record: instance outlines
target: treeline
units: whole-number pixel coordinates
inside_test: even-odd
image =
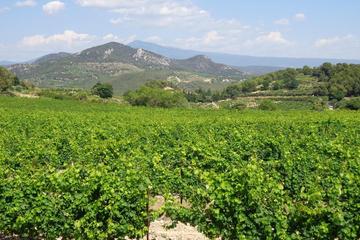
[[[238,97],[244,95],[252,93],[256,91],[277,90],[292,90],[297,89],[300,83],[297,77],[299,73],[297,69],[293,69],[289,68],[284,70],[279,71],[255,78],[244,81],[238,84],[234,84],[229,86],[222,91],[213,92],[209,90],[198,89],[198,90],[191,92],[185,92],[187,99],[191,102],[210,102],[222,100],[227,99],[233,99]]]
[[[325,63],[321,67],[312,69],[304,67],[306,73],[316,78],[321,84],[314,92],[314,95],[321,96],[327,96],[331,99],[341,100],[345,97],[351,97],[360,96],[360,65],[350,64],[339,64],[333,65],[329,63]]]
[[[338,64],[334,65],[330,63],[325,63],[319,67],[312,68],[305,66],[302,68],[294,69],[290,68],[271,73],[229,86],[225,90],[218,92],[213,92],[209,90],[204,90],[200,89],[192,92],[186,92],[185,95],[190,102],[209,102],[232,98],[232,99],[258,91],[265,91],[269,92],[279,90],[297,90],[302,81],[298,80],[300,76],[313,79],[312,85],[314,86],[312,91],[308,92],[309,95],[322,96],[328,96],[330,100],[337,100],[339,101],[345,97],[355,97],[360,96],[360,65],[350,64]],[[295,94],[295,91],[291,92]]]

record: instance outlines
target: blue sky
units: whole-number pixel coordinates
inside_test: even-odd
[[[22,61],[32,59],[48,53],[63,51],[76,52],[86,48],[111,41],[126,43],[136,40],[148,41],[164,45],[190,49],[259,56],[280,56],[360,59],[360,29],[358,25],[360,21],[360,1],[356,0],[212,0],[60,0],[56,1],[42,0],[0,0],[0,60]]]

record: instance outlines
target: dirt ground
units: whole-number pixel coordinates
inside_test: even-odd
[[[151,223],[150,228],[150,239],[153,240],[208,240],[208,238],[197,230],[195,227],[180,222],[175,226],[177,227],[168,229],[167,226],[171,226],[172,222],[171,218],[163,217]],[[146,237],[143,238],[146,239]]]

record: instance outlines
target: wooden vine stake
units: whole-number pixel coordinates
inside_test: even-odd
[[[148,187],[147,192],[147,235],[146,239],[149,240],[150,240],[150,190]]]
[[[181,183],[183,179],[183,169],[181,164],[180,175]],[[183,196],[180,190],[180,202],[181,206],[183,203]]]

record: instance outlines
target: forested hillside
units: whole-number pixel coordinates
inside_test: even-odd
[[[360,65],[350,64],[339,64],[333,65],[329,63],[325,63],[318,67],[311,68],[307,66],[295,69],[290,68],[267,74],[244,81],[238,84],[234,84],[228,87],[223,92],[206,92],[209,101],[219,100],[229,98],[234,98],[245,95],[260,96],[324,96],[329,97],[329,99],[341,100],[345,97],[355,97],[360,96]],[[199,93],[204,94],[203,90],[197,92]]]

